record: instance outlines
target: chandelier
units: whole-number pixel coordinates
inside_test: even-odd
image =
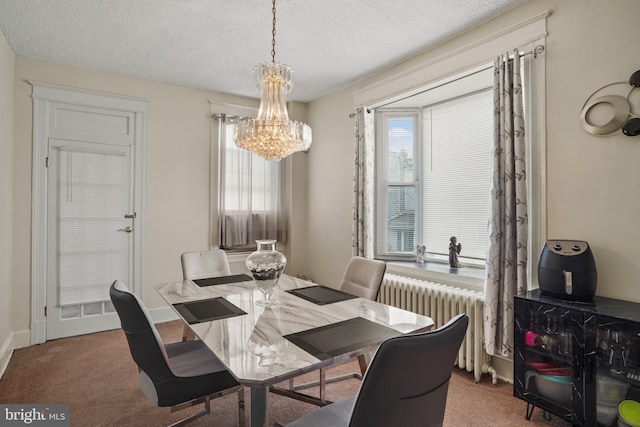
[[[272,12],[273,16],[272,27],[272,39],[271,62],[263,62],[253,67],[253,71],[258,84],[260,96],[260,105],[257,118],[243,118],[236,123],[234,131],[234,141],[237,146],[255,153],[268,160],[280,160],[295,152],[308,150],[312,141],[312,130],[307,124],[289,119],[286,104],[286,96],[292,86],[292,68],[287,65],[276,62],[275,57],[276,13],[275,0],[273,0]]]

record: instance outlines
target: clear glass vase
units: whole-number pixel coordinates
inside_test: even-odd
[[[277,305],[277,302],[272,299],[272,295],[287,261],[285,256],[276,250],[276,240],[256,240],[257,250],[248,256],[245,263],[251,273],[256,285],[263,295],[263,299],[256,302],[256,304],[265,307]]]

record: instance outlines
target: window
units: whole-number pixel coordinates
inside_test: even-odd
[[[378,152],[385,153],[378,158],[378,166],[382,173],[378,175],[380,177],[378,195],[378,254],[391,254],[412,253],[415,249],[417,225],[416,220],[416,196],[418,192],[418,186],[417,171],[414,167],[414,161],[419,144],[417,140],[419,120],[419,111],[387,111],[379,114],[382,149]]]
[[[415,105],[410,108],[385,108],[376,110],[376,166],[377,170],[376,197],[376,256],[387,259],[415,259],[416,245],[425,245],[427,259],[447,261],[450,237],[455,236],[462,245],[461,262],[468,265],[483,265],[486,256],[493,138],[493,107],[492,78],[490,72],[483,71],[483,76],[461,79],[443,86],[427,97],[404,101]]]
[[[286,227],[284,201],[285,169],[286,161],[268,161],[253,153],[236,147],[233,140],[235,117],[221,115],[219,119],[219,210],[218,214],[219,232],[219,246],[224,249],[255,249],[255,239],[274,239],[282,242],[286,242]]]

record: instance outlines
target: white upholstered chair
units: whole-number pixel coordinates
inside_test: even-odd
[[[345,272],[340,286],[340,290],[362,298],[373,300],[377,298],[379,291],[386,269],[386,263],[382,261],[355,256],[350,261]]]
[[[231,275],[231,269],[225,252],[219,248],[206,251],[202,251],[186,252],[181,255],[181,262],[184,280],[195,280],[207,278]],[[184,326],[182,341],[192,340],[195,336],[188,326]]]
[[[357,256],[353,256],[346,268],[339,290],[363,298],[371,300],[376,300],[383,280],[386,269],[386,263],[382,261]],[[325,384],[334,382],[350,378],[357,378],[361,379],[367,368],[367,358],[365,355],[357,356],[360,368],[360,372],[344,374],[336,377],[326,378],[325,369],[320,369],[320,380],[298,385],[294,385],[293,378],[289,383],[290,390],[298,390],[316,386],[320,387],[319,393],[320,401],[325,401]]]
[[[208,251],[186,252],[181,255],[181,261],[184,280],[192,280],[229,275],[231,274],[230,266],[227,259],[226,254],[222,249],[214,249]]]

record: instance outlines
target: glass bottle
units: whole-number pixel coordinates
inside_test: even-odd
[[[557,344],[558,340],[557,331],[557,325],[555,317],[548,315],[546,319],[546,328],[545,332],[541,337],[543,342],[542,347],[549,352],[553,352],[557,350]]]
[[[251,273],[257,287],[263,295],[263,299],[256,302],[256,305],[267,307],[277,305],[276,301],[272,299],[272,295],[287,261],[284,255],[276,250],[276,240],[256,240],[257,250],[248,256],[245,263]]]
[[[540,333],[536,330],[534,322],[534,317],[536,316],[532,312],[530,316],[529,328],[525,332],[525,343],[527,346],[536,347],[541,346],[542,344]]]

